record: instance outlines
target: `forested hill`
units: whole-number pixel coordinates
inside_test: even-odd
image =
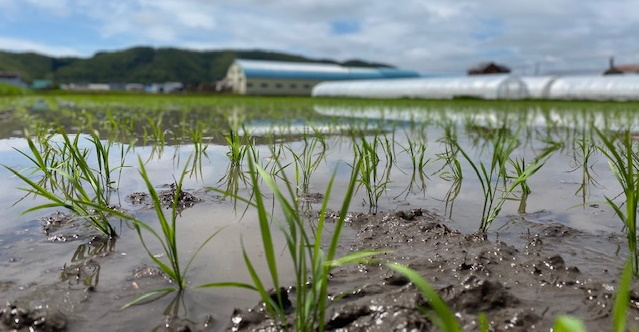
[[[0,52],[0,71],[20,72],[24,80],[28,82],[32,80],[41,78],[52,79],[57,83],[83,82],[106,83],[127,83],[131,82],[148,84],[154,82],[177,81],[187,83],[213,82],[224,77],[229,66],[236,58],[249,59],[307,62],[339,63],[331,60],[317,60],[291,54],[253,50],[237,50],[197,51],[169,48],[136,47],[124,50],[109,52],[99,52],[90,58],[64,57],[51,57],[34,53],[22,53]],[[359,60],[351,60],[339,64],[348,66],[367,67],[384,67],[388,65],[367,62]]]

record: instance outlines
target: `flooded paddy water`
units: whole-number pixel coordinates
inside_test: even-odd
[[[380,264],[386,260],[405,264],[415,270],[437,289],[465,330],[478,330],[478,314],[484,311],[493,330],[548,330],[560,314],[580,318],[591,331],[612,329],[611,309],[622,269],[630,256],[625,226],[605,198],[625,209],[625,195],[609,164],[603,137],[614,138],[619,145],[627,130],[632,153],[639,153],[634,139],[639,119],[636,103],[584,103],[449,101],[445,102],[312,100],[308,99],[98,96],[52,96],[0,99],[2,118],[0,149],[1,205],[0,242],[0,287],[5,306],[0,313],[0,329],[83,330],[247,330],[274,326],[255,291],[233,287],[197,288],[204,284],[228,282],[254,284],[243,255],[244,251],[267,288],[273,287],[258,210],[251,177],[251,160],[265,171],[257,179],[268,214],[279,286],[294,286],[297,271],[288,254],[286,217],[263,176],[267,175],[286,194],[289,183],[296,209],[308,224],[309,235],[318,228],[319,215],[326,216],[322,245],[328,249],[352,178],[354,188],[335,258],[360,250],[379,250],[378,261],[359,260],[356,264],[334,266],[329,279],[325,329],[372,330],[432,329],[433,323],[416,308],[429,305],[405,277]],[[62,202],[73,207],[80,194],[68,180],[82,171],[61,166],[72,162],[62,133],[66,133],[97,178],[111,174],[100,195],[108,198],[103,208],[122,212],[106,217],[115,234],[110,237],[97,230],[88,217],[60,205],[24,212],[52,201],[42,195],[26,195],[31,186],[11,170],[65,197]],[[175,192],[179,192],[175,236],[182,270],[196,256],[186,272],[185,290],[155,294],[123,310],[124,306],[148,292],[177,286],[152,258],[170,265],[169,253],[150,231],[163,232],[154,203],[140,170],[159,194],[160,210],[170,219]],[[56,187],[34,163],[38,152],[67,187]],[[637,292],[633,291],[628,313],[631,324],[638,322]],[[296,289],[288,289],[292,303],[283,320],[294,320]],[[494,160],[502,170],[482,179]],[[108,147],[108,156],[99,163],[97,147]],[[324,215],[321,208],[332,178],[333,184]],[[485,208],[486,186],[494,189]],[[132,216],[150,228],[142,227],[122,215]],[[81,184],[93,199],[90,182]],[[100,213],[91,205],[90,216]],[[477,233],[483,223],[485,232]]]

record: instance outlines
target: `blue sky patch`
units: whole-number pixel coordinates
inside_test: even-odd
[[[486,41],[502,35],[506,29],[504,22],[500,19],[496,18],[487,18],[483,19],[480,19],[480,28],[471,34],[473,38],[478,41]]]
[[[331,35],[344,35],[353,34],[361,31],[361,27],[359,21],[355,20],[336,20],[331,22]]]

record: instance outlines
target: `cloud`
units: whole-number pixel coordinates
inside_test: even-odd
[[[23,52],[34,52],[53,55],[60,56],[76,56],[80,54],[75,48],[63,46],[54,46],[30,41],[26,40],[22,40],[13,38],[0,36],[0,49],[3,50]]]
[[[494,60],[518,68],[532,68],[536,66],[557,66],[606,67],[608,56],[617,55],[621,63],[639,59],[639,18],[636,14],[637,0],[545,0],[527,1],[485,0],[481,1],[461,0],[399,0],[395,1],[343,0],[131,0],[91,1],[73,0],[27,0],[18,4],[0,0],[0,7],[23,8],[23,15],[30,9],[56,13],[61,19],[84,18],[92,21],[101,45],[130,46],[142,44],[146,45],[206,48],[257,48],[293,52],[313,57],[343,60],[357,58],[425,71],[462,71],[480,61]],[[52,51],[80,49],[80,46],[62,45]]]

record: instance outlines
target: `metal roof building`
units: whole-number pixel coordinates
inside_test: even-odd
[[[412,98],[435,99],[450,99],[464,97],[487,99],[522,99],[528,97],[528,90],[525,83],[516,76],[510,75],[492,74],[494,75],[461,76],[457,77],[413,78],[386,80],[371,80],[340,82],[324,82],[317,85],[313,90],[312,95],[316,97],[344,97],[367,98]]]
[[[320,82],[327,81],[374,79],[385,79],[405,77],[419,77],[418,73],[414,71],[390,68],[380,68],[346,67],[335,64],[250,60],[236,60],[228,69],[225,81],[226,88],[238,94],[267,95],[310,95],[313,87]]]

